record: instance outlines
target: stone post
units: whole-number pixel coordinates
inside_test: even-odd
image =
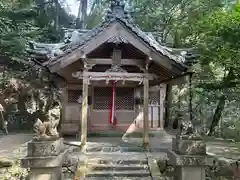
[[[172,150],[169,150],[169,163],[175,167],[175,175],[174,180],[204,180],[206,179],[205,170],[206,164],[207,166],[209,162],[206,155],[206,145],[203,140],[199,137],[195,137],[187,135],[177,135],[177,136],[173,138],[172,146]]]
[[[27,152],[27,156],[21,160],[21,166],[24,168],[30,168],[30,171],[29,180],[62,180],[62,163],[63,163],[66,151],[64,153],[63,146],[63,140],[61,137],[60,139],[52,141],[34,141],[34,140],[28,143]]]

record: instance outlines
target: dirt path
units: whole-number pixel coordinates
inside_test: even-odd
[[[12,134],[1,136],[0,137],[0,156],[14,156],[13,152],[18,149],[29,141],[31,140],[33,135],[29,133],[15,133],[17,134]]]
[[[206,141],[208,155],[214,156],[214,157],[222,159],[226,161],[232,161],[239,160],[240,154],[240,144],[227,141],[216,141],[210,140],[212,141]],[[174,135],[172,132],[168,133],[167,131],[157,131],[159,132],[155,132],[155,136],[150,138],[150,144],[153,151],[165,151],[172,148],[172,137],[174,137]]]
[[[25,154],[26,150],[26,143],[30,141],[32,138],[32,134],[30,133],[18,133],[14,134],[10,134],[6,136],[0,136],[0,156],[6,156],[10,157],[15,156],[15,157],[22,156],[22,154]],[[240,145],[236,143],[222,142],[217,142],[209,141],[211,142],[207,142],[207,151],[209,155],[212,155],[216,157],[220,157],[228,159],[239,159],[240,155],[240,153],[239,149]],[[172,139],[173,135],[172,134],[165,131],[159,131],[155,133],[155,136],[150,138],[150,143],[152,150],[156,152],[164,150],[171,149],[172,143]],[[90,138],[87,140],[92,141],[93,141],[97,139],[100,144],[101,140],[104,143],[108,142],[109,143],[117,143],[121,142],[121,138]],[[131,138],[129,139],[130,143],[141,145],[142,141],[142,138]],[[108,141],[111,139],[111,142]]]

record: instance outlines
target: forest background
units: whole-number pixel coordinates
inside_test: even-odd
[[[240,82],[240,42],[240,6],[238,1],[230,0],[125,0],[126,10],[132,15],[134,23],[147,32],[151,33],[161,44],[173,48],[183,49],[188,48],[196,50],[199,56],[191,69],[194,73],[192,83],[193,122],[199,125],[205,134],[240,141],[240,98],[239,94]],[[109,0],[81,0],[75,4],[79,7],[76,16],[72,11],[67,0],[0,0],[0,104],[4,107],[3,117],[9,121],[10,131],[29,129],[37,116],[47,113],[55,108],[61,108],[60,95],[60,89],[53,84],[54,77],[45,70],[33,63],[28,52],[30,42],[35,41],[45,43],[55,43],[63,41],[65,28],[80,29],[90,29],[99,24],[103,19],[104,14],[108,9],[110,4]],[[181,101],[186,95],[177,87],[173,87],[173,98],[171,112],[176,115],[181,109]]]

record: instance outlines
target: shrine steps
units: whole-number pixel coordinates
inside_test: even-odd
[[[99,153],[89,153],[85,154],[86,160],[85,158],[85,163],[82,162],[87,170],[85,174],[86,180],[133,180],[137,179],[142,180],[152,180],[151,175],[148,164],[148,161],[144,153],[138,152],[140,153],[114,153],[110,154],[102,153],[101,157]]]
[[[130,169],[136,171],[141,170],[148,169],[148,166],[143,164],[96,164],[92,163],[94,164],[89,164],[86,166],[90,166],[92,170],[97,171],[119,171],[117,170],[122,171],[128,171]]]
[[[143,163],[147,164],[140,164],[139,162],[135,161],[123,161],[123,164],[117,164],[116,161],[111,161],[113,162],[108,161],[108,163],[107,163],[103,161],[103,163],[98,163],[88,162],[87,167],[88,167],[92,170],[86,174],[86,180],[91,180],[98,179],[100,180],[100,178],[107,180],[114,179],[126,179],[130,180],[138,178],[138,179],[143,180],[150,180],[150,172],[146,161]]]
[[[151,177],[141,177],[137,176],[139,177],[87,177],[83,180],[151,180]]]
[[[149,171],[145,170],[139,171],[141,170],[135,171],[137,170],[133,171],[129,170],[121,171],[114,171],[108,170],[110,171],[95,171],[88,174],[87,173],[87,177],[140,177],[138,176],[143,177],[149,177],[150,175]]]

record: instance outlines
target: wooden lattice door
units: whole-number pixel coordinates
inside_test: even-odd
[[[104,125],[109,125],[110,117],[111,97],[112,95],[112,88],[110,87],[96,87],[94,88],[93,97],[93,111],[91,115],[91,121],[95,124],[101,125],[106,124]],[[134,118],[134,89],[132,88],[123,88],[117,87],[116,90],[116,110],[117,124],[132,123],[132,122]]]
[[[66,116],[67,116],[66,118],[72,121],[77,121],[79,124],[79,122],[81,118],[81,105],[78,101],[79,98],[82,94],[82,90],[68,90],[68,104],[66,108]]]
[[[132,88],[116,88],[116,110],[134,110],[134,89]],[[94,89],[94,100],[93,109],[96,110],[109,110],[111,101],[112,91],[111,87],[97,87],[95,88]]]

